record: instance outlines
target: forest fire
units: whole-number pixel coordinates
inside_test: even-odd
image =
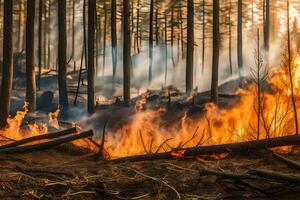
[[[240,98],[240,102],[230,108],[220,109],[213,103],[209,103],[205,105],[205,113],[197,117],[189,118],[186,112],[182,117],[179,124],[168,126],[163,126],[164,122],[162,117],[167,111],[164,107],[157,110],[143,110],[141,109],[146,102],[146,96],[136,103],[136,113],[130,123],[123,126],[116,133],[108,133],[106,136],[105,147],[112,157],[119,157],[149,153],[153,153],[169,151],[190,147],[232,143],[278,137],[282,136],[295,134],[295,123],[291,98],[291,90],[287,63],[283,62],[283,66],[275,68],[269,69],[269,78],[263,84],[260,96],[260,106],[258,106],[257,84],[252,83],[244,89],[239,89],[237,93]],[[292,79],[297,107],[299,106],[300,89],[299,86],[300,81],[299,77],[300,65],[298,56],[294,56],[291,63]],[[275,148],[281,151],[289,151],[289,147]],[[184,156],[175,151],[175,157],[179,157]]]

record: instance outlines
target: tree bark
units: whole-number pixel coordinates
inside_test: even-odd
[[[130,84],[131,66],[131,55],[130,28],[130,11],[129,13],[130,5],[130,0],[123,0],[123,88],[124,104],[129,107],[130,101]]]
[[[270,0],[266,0],[265,11],[265,16],[264,33],[264,49],[268,52],[269,52],[269,48],[270,32]]]
[[[243,67],[243,29],[242,14],[243,10],[242,5],[243,7],[243,0],[238,0],[238,18],[237,35],[237,40],[238,62],[239,75],[240,79],[242,75],[241,72],[241,71]]]
[[[193,0],[188,0],[187,3],[187,48],[186,67],[186,91],[187,95],[191,95],[192,94],[193,86],[193,75],[194,55],[194,4]]]
[[[115,82],[117,66],[117,30],[116,23],[117,25],[116,14],[117,16],[116,10],[117,6],[116,4],[116,0],[111,0],[111,37],[112,49],[112,53],[113,71],[113,85]]]
[[[88,68],[87,72],[88,82],[88,86],[87,90],[88,96],[88,112],[91,114],[95,112],[95,62],[94,58],[95,56],[95,28],[96,0],[88,0],[88,21],[89,19],[88,28]]]
[[[43,4],[44,4],[43,0],[39,0],[39,11],[38,28],[38,88],[41,89],[41,78],[42,62],[42,26]]]
[[[67,66],[66,59],[66,50],[67,46],[66,33],[66,0],[59,0],[58,3],[58,69],[59,95],[59,101],[60,107],[61,105],[63,109],[68,107],[69,103],[68,104],[67,86],[67,82],[66,78],[67,72],[66,64]]]
[[[154,0],[151,0],[150,3],[150,8],[149,25],[149,63],[148,80],[150,85],[152,81],[152,66],[153,60],[152,62],[153,58],[153,20],[154,4]]]
[[[220,41],[219,24],[219,0],[214,0],[213,3],[213,57],[212,64],[213,64],[212,68],[212,72],[211,91],[211,101],[217,104],[218,102],[218,82],[219,54]]]
[[[6,121],[9,115],[10,109],[10,101],[12,89],[13,79],[13,51],[12,47],[13,39],[12,41],[13,21],[13,2],[10,0],[4,0],[4,15],[3,19],[4,23],[3,32],[3,36],[6,40],[3,40],[3,57],[2,80],[1,89],[0,108],[1,112],[0,113],[0,128],[5,128],[6,124]]]
[[[205,16],[205,0],[202,0],[202,4],[203,8],[202,13],[202,74],[204,73],[205,57],[205,42],[206,36],[205,31],[206,27]]]
[[[27,3],[27,11],[26,32],[26,100],[29,104],[29,111],[33,113],[36,109],[36,83],[35,76],[34,55],[34,48],[35,44],[34,39],[34,32],[35,12],[35,0],[28,0]]]

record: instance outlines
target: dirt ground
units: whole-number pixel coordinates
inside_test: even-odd
[[[221,199],[300,199],[300,185],[258,178],[254,179],[227,178],[220,175],[210,175],[205,172],[206,169],[239,174],[243,174],[252,169],[264,169],[289,174],[296,175],[300,173],[274,158],[271,152],[258,152],[245,155],[230,156],[220,160],[195,158],[191,159],[180,159],[127,163],[115,163],[111,161],[104,161],[97,158],[91,153],[75,149],[68,144],[55,149],[19,155],[0,155],[0,199],[171,199],[202,199],[206,200]],[[296,161],[300,161],[298,148],[292,153],[285,156]]]

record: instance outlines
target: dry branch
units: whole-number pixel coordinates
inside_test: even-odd
[[[40,140],[47,139],[52,139],[68,135],[77,132],[76,127],[69,129],[53,133],[45,134],[31,137],[20,140],[4,145],[0,146],[0,150],[3,149],[14,147],[15,147],[28,143]]]
[[[88,130],[90,131],[83,132],[79,134],[69,136],[61,138],[47,142],[36,144],[19,147],[13,147],[0,150],[0,153],[5,153],[9,154],[16,153],[26,153],[34,151],[44,150],[49,149],[56,146],[66,143],[81,139],[86,138],[93,136],[93,132],[92,130]]]
[[[287,136],[279,137],[275,138],[271,138],[257,141],[242,142],[229,144],[224,144],[218,145],[206,146],[187,148],[183,149],[184,151],[183,157],[199,156],[208,155],[227,153],[231,153],[247,152],[251,151],[277,147],[295,145],[300,145],[300,135],[291,135]],[[173,151],[158,153],[153,153],[144,155],[132,156],[119,158],[112,161],[119,162],[131,162],[146,161],[164,159],[171,159],[175,157],[172,155]]]
[[[300,163],[293,160],[291,160],[280,155],[275,153],[274,155],[273,153],[273,157],[286,164],[291,167],[296,168],[294,169],[300,170]]]
[[[264,170],[251,170],[247,172],[249,173],[249,174],[264,178],[277,181],[283,182],[298,183],[299,185],[300,181],[300,177],[299,176],[295,176],[287,174],[270,171]]]

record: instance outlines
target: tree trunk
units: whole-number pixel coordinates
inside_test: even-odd
[[[204,73],[205,57],[205,38],[206,40],[205,36],[206,38],[205,30],[206,26],[205,22],[206,24],[205,19],[205,0],[202,0],[202,4],[203,8],[202,13],[202,74]]]
[[[187,95],[191,95],[193,88],[193,75],[194,55],[194,4],[193,0],[188,0],[187,3],[187,48],[186,67],[186,91]]]
[[[150,4],[150,8],[149,25],[149,65],[148,80],[150,85],[152,81],[152,66],[153,60],[152,62],[153,56],[153,20],[154,4],[154,0],[151,0]]]
[[[139,28],[140,12],[140,0],[138,0],[137,3],[137,8],[136,13],[137,11],[136,27],[136,42],[138,54],[140,53],[140,48],[139,43],[140,45],[139,40]]]
[[[129,107],[130,101],[130,88],[131,62],[131,56],[130,27],[130,11],[129,13],[130,5],[130,0],[123,0],[123,88],[124,104]]]
[[[219,54],[220,41],[219,24],[219,0],[214,0],[213,3],[213,56],[212,65],[213,63],[212,69],[212,73],[211,92],[211,100],[215,103],[217,104],[218,102],[218,74]]]
[[[266,0],[266,4],[265,13],[266,11],[265,15],[267,16],[265,16],[264,33],[264,48],[267,53],[266,60],[267,65],[269,62],[268,55],[269,49],[270,33],[270,0]]]
[[[243,67],[243,39],[242,20],[242,7],[243,2],[242,0],[238,0],[238,25],[237,32],[238,30],[237,37],[238,42],[237,40],[238,61],[239,76],[241,79],[241,71]]]
[[[111,36],[112,50],[112,54],[113,72],[113,85],[115,82],[117,66],[117,30],[116,23],[117,25],[116,14],[117,16],[116,9],[116,0],[112,0],[111,3]]]
[[[104,17],[103,34],[104,34],[103,39],[103,68],[102,73],[103,77],[105,73],[106,55],[106,40],[107,32],[106,34],[107,30],[106,32],[107,24],[107,13],[106,4],[104,4],[104,14],[105,12]]]
[[[41,78],[42,62],[42,26],[43,4],[44,3],[43,0],[39,0],[39,11],[38,28],[38,87],[40,90],[41,86]]]
[[[66,78],[67,73],[66,62],[66,50],[67,46],[66,33],[66,0],[59,0],[58,3],[58,72],[59,92],[59,101],[60,107],[61,105],[63,109],[68,107],[67,83]]]
[[[35,0],[28,0],[27,3],[27,11],[26,32],[26,100],[29,104],[29,111],[33,113],[36,109],[36,85],[35,76],[34,55],[34,31],[35,11]]]
[[[18,51],[21,52],[23,48],[23,24],[24,8],[24,4],[23,0],[20,0],[19,3],[19,22],[18,27],[19,25],[18,30],[19,28],[18,33]]]
[[[95,63],[94,56],[95,58],[94,52],[95,54],[95,22],[96,0],[88,0],[88,22],[89,20],[88,27],[88,67],[87,71],[88,83],[87,94],[88,92],[88,112],[91,114],[95,112]]]
[[[0,128],[5,128],[6,124],[6,121],[9,115],[10,109],[10,102],[13,80],[13,51],[12,46],[13,16],[13,4],[12,0],[4,0],[4,15],[3,19],[4,23],[3,32],[3,36],[6,40],[3,40],[3,62],[2,75],[6,74],[2,78],[1,91],[0,102]]]
[[[232,9],[231,0],[229,3],[229,26],[228,24],[229,28],[228,26],[229,32],[229,38],[228,43],[229,41],[228,47],[229,45],[228,49],[229,47],[229,60],[230,74],[233,75],[232,59],[232,28],[231,15]]]

